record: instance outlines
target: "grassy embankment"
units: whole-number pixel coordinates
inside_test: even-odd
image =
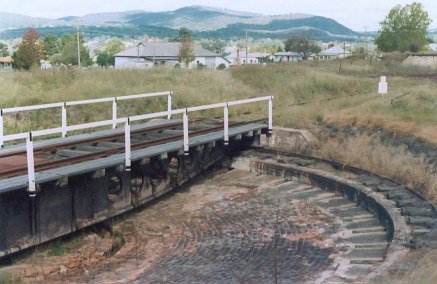
[[[75,100],[168,90],[174,90],[174,107],[181,107],[274,94],[275,125],[299,128],[309,128],[319,135],[319,130],[334,125],[336,130],[313,150],[314,154],[357,166],[397,179],[414,187],[433,201],[437,203],[437,179],[433,170],[424,157],[419,157],[410,153],[403,147],[393,147],[378,142],[378,131],[421,140],[437,146],[437,81],[422,76],[432,75],[433,71],[414,68],[406,68],[396,64],[350,62],[342,64],[341,73],[337,62],[310,62],[292,65],[249,66],[223,71],[199,70],[170,70],[166,69],[148,70],[63,71],[0,73],[0,106],[7,107],[51,102]],[[59,126],[60,110],[51,112],[37,112],[30,114],[6,117],[7,131],[12,131]],[[73,124],[111,118],[110,104],[97,106],[70,109],[70,120]],[[121,115],[130,115],[166,109],[164,99],[154,99],[122,105]],[[382,98],[376,94],[379,75],[389,75],[389,95]],[[248,106],[230,111],[235,116],[252,109]],[[340,130],[346,128],[357,130],[346,134]],[[208,115],[220,115],[218,111]],[[405,94],[402,98],[393,99]]]

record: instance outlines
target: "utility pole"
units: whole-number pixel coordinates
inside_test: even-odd
[[[368,28],[366,24],[365,29],[365,54],[367,57],[368,50],[367,35],[367,28]]]
[[[248,32],[246,29],[246,60],[245,62],[247,65],[248,61]]]
[[[343,49],[344,51],[343,56],[344,54],[343,59],[345,59],[346,50],[345,49],[345,42],[344,40]]]
[[[80,37],[79,33],[80,29],[78,24],[77,31],[77,53],[78,63],[79,69],[81,68],[81,64],[80,51]]]

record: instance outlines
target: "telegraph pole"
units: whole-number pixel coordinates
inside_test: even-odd
[[[79,69],[81,68],[81,64],[80,51],[80,34],[79,36],[80,29],[78,24],[77,31],[77,53],[78,63]]]
[[[247,65],[248,63],[248,32],[246,29],[246,61],[245,61]]]
[[[365,54],[367,57],[368,50],[367,35],[367,28],[368,28],[366,24],[365,29]]]

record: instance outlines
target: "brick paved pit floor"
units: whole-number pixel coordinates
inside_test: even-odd
[[[344,248],[337,245],[347,225],[340,215],[333,214],[340,208],[361,210],[352,203],[308,184],[302,179],[287,181],[277,177],[262,175],[236,170],[229,171],[221,170],[155,202],[142,209],[115,222],[114,230],[122,233],[125,243],[116,253],[99,256],[99,260],[92,260],[93,256],[84,257],[89,235],[85,238],[83,246],[76,251],[76,255],[59,257],[68,263],[74,257],[79,259],[73,269],[44,276],[44,281],[107,282],[122,282],[151,283],[160,282],[221,283],[225,282],[270,283],[322,282],[333,276],[338,265],[335,260]],[[43,266],[57,266],[56,256],[41,262]],[[368,213],[364,209],[358,222],[369,221]],[[332,206],[323,206],[327,201],[333,202]],[[357,268],[365,270],[369,265]]]

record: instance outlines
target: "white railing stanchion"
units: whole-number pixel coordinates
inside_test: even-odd
[[[168,97],[168,114],[167,118],[170,119],[171,119],[172,103],[172,96],[173,92],[169,92]]]
[[[184,155],[189,155],[189,138],[188,119],[188,111],[187,108],[183,114],[183,141],[184,151]]]
[[[62,124],[62,138],[65,138],[67,135],[67,106],[65,102],[62,107],[62,112],[61,117],[62,121],[61,126]]]
[[[224,108],[224,144],[225,146],[229,144],[229,113],[228,104],[227,102]]]
[[[4,141],[4,130],[3,126],[4,128],[3,119],[3,109],[1,109],[0,112],[0,147],[3,147]]]
[[[127,172],[130,172],[131,170],[131,136],[130,119],[128,118],[125,124],[125,167]]]
[[[117,127],[117,122],[116,124],[117,116],[117,98],[114,98],[113,101],[112,108],[112,112],[113,126],[112,124],[113,129],[116,129]]]
[[[269,113],[268,116],[268,129],[270,135],[273,131],[273,101],[272,103],[273,97],[270,97],[269,101],[268,102]]]
[[[33,142],[32,133],[30,132],[26,140],[27,156],[28,177],[29,186],[28,190],[30,194],[30,196],[34,196],[36,193],[36,187],[35,174],[34,161]]]

